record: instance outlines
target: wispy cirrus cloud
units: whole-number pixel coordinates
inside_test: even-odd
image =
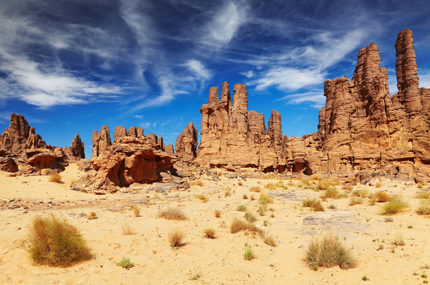
[[[185,65],[193,74],[199,78],[206,79],[206,80],[211,78],[213,76],[212,75],[209,70],[205,68],[203,64],[199,60],[191,59],[186,62]]]

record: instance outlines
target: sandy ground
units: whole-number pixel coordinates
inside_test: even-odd
[[[218,182],[201,179],[203,186],[194,186],[188,191],[164,193],[156,193],[142,189],[133,194],[127,193],[99,196],[69,190],[70,181],[82,175],[72,163],[61,175],[63,184],[48,182],[48,177],[8,177],[8,173],[0,172],[0,284],[248,284],[363,284],[363,275],[369,278],[368,284],[422,284],[426,279],[420,275],[430,275],[426,265],[430,263],[430,218],[416,214],[419,201],[415,196],[420,190],[416,185],[408,186],[397,182],[383,182],[380,189],[367,186],[355,186],[354,189],[367,188],[371,193],[377,190],[385,190],[390,194],[404,196],[410,207],[405,212],[391,216],[394,222],[385,222],[386,217],[380,214],[381,203],[370,207],[365,199],[364,204],[349,206],[349,198],[323,201],[325,212],[316,213],[302,206],[302,200],[306,197],[317,197],[324,193],[293,186],[267,191],[276,199],[264,217],[257,213],[259,193],[248,191],[253,186],[260,186],[263,190],[265,185],[279,180],[261,179],[229,179],[223,176]],[[33,265],[26,250],[28,246],[27,237],[32,218],[38,215],[46,216],[52,212],[78,228],[86,240],[95,258],[68,268],[55,268]],[[308,268],[303,260],[311,238],[331,233],[337,235],[352,251],[358,262],[357,268],[343,270],[338,267],[320,268],[317,272]],[[265,244],[261,237],[242,232],[230,234],[229,226],[234,219],[243,219],[244,213],[236,210],[238,205],[244,205],[258,217],[255,224],[275,237],[278,246],[274,247]],[[189,218],[184,221],[171,221],[156,217],[160,210],[178,206]],[[170,248],[167,237],[168,233],[177,228],[186,232],[185,245],[176,249]],[[218,233],[218,239],[204,239],[203,229],[213,227]],[[124,257],[130,259],[136,266],[128,270],[116,265]],[[244,260],[245,243],[251,246],[256,257],[250,261]],[[394,238],[400,235],[404,238],[405,246],[393,245]],[[131,204],[139,205],[141,211],[139,218],[133,215]],[[125,224],[135,231],[135,235],[124,235],[122,229]],[[90,212],[97,212],[98,219],[90,220],[86,219]],[[194,196],[203,194],[210,200],[205,203]],[[215,209],[222,212],[220,219],[214,216]],[[225,190],[230,187],[232,196],[225,196]],[[244,194],[249,197],[254,196],[255,200],[243,198]],[[12,209],[14,204],[21,207]]]

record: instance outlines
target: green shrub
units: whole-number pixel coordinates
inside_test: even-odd
[[[59,267],[67,267],[80,262],[88,260],[92,258],[90,251],[80,233],[78,229],[72,225],[68,224],[65,220],[60,220],[53,215],[49,216],[51,217],[45,218],[37,216],[33,219],[29,234],[30,244],[28,251],[32,260],[35,264]]]
[[[396,199],[392,199],[383,205],[381,211],[382,214],[385,215],[395,214],[402,211],[408,207],[408,204],[402,200],[398,198]]]
[[[127,269],[134,267],[134,263],[131,262],[129,258],[123,258],[119,263],[118,261],[117,265]]]

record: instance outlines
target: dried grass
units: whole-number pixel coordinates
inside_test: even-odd
[[[158,214],[158,217],[167,219],[168,220],[186,220],[187,218],[180,208],[169,208],[165,210],[164,210]]]

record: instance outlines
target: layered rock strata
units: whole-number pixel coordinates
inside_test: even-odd
[[[411,30],[404,30],[398,35],[396,43],[396,68],[398,93],[391,97],[389,90],[387,69],[380,66],[379,48],[374,43],[359,51],[357,65],[351,80],[345,77],[326,81],[324,85],[324,94],[327,103],[319,112],[318,132],[298,138],[282,136],[281,115],[274,110],[269,120],[268,131],[264,123],[264,115],[253,111],[248,111],[248,97],[244,84],[236,84],[234,88],[234,99],[232,104],[228,85],[225,81],[222,86],[221,100],[218,99],[218,87],[211,88],[209,92],[209,102],[201,107],[202,120],[201,140],[194,163],[204,166],[232,168],[239,167],[252,167],[267,171],[271,170],[301,172],[308,174],[321,173],[329,174],[352,173],[361,171],[382,169],[384,172],[403,180],[429,180],[430,148],[429,138],[430,120],[430,89],[420,88],[412,35]]]
[[[160,182],[169,178],[174,171],[173,165],[174,161],[174,156],[164,151],[164,146],[162,138],[159,138],[153,134],[143,135],[143,129],[132,127],[128,131],[122,127],[116,127],[114,134],[114,142],[112,143],[110,139],[109,130],[108,126],[103,126],[100,133],[94,130],[93,139],[93,156],[90,161],[92,170],[88,171],[81,179],[74,183],[73,189],[100,194],[117,192],[121,187],[127,187],[134,183],[145,183]],[[87,171],[90,167],[83,165]]]
[[[197,135],[197,131],[194,126],[194,125],[191,121],[178,137],[175,146],[176,150],[176,154],[178,158],[177,163],[188,164],[192,163],[196,157],[197,143],[198,145]]]
[[[55,172],[63,171],[68,162],[78,160],[85,157],[83,143],[78,135],[75,136],[70,147],[61,148],[48,145],[43,141],[41,136],[35,132],[35,128],[31,127],[22,115],[12,113],[10,117],[10,124],[8,129],[6,129],[0,137],[0,169],[6,171],[14,172],[18,171],[17,163],[27,164],[21,174],[48,174]]]

